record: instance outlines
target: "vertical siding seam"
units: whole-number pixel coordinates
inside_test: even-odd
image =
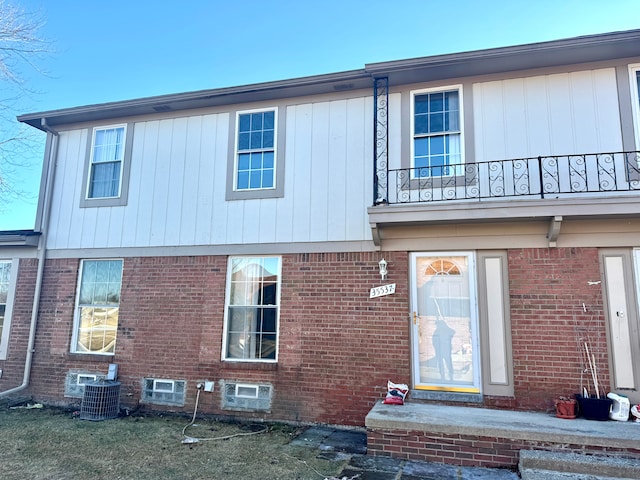
[[[547,133],[549,144],[549,153],[554,151],[555,138],[554,137],[553,120],[551,100],[550,75],[545,75],[544,77],[545,95],[547,123]],[[542,185],[539,187],[542,188]]]

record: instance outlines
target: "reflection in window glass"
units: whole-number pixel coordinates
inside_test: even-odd
[[[73,351],[80,353],[88,353],[111,354],[115,353],[115,345],[118,322],[122,271],[122,260],[83,260],[81,268],[81,277],[77,299],[76,340]]]
[[[270,189],[275,187],[275,110],[260,112],[238,114],[238,133],[236,167],[237,171],[235,182],[236,190]]]
[[[278,324],[280,268],[281,259],[277,257],[232,257],[229,262],[230,274],[228,285],[227,302],[226,359],[238,359],[275,360]]]

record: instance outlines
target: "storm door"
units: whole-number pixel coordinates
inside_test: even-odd
[[[612,390],[629,396],[632,402],[640,402],[640,339],[640,326],[637,307],[637,299],[640,292],[640,284],[637,277],[640,272],[640,250],[635,250],[632,254],[627,250],[618,250],[608,249],[601,251],[604,282],[604,297],[605,315],[607,319],[608,338],[610,355],[611,385]],[[635,257],[635,269],[636,281],[634,286],[634,272],[632,255]]]
[[[478,320],[476,295],[474,255],[470,252],[460,253],[414,253],[411,258],[412,288],[411,296],[412,310],[412,336],[414,389],[475,393],[480,393],[480,373],[478,337]]]

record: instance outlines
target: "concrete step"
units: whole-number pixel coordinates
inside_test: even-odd
[[[525,480],[635,480],[640,479],[640,460],[600,455],[586,455],[569,452],[553,452],[533,450],[522,450],[520,454],[519,467],[521,478]]]

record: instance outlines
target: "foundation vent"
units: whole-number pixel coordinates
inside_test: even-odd
[[[271,385],[263,384],[253,384],[230,382],[224,382],[223,386],[222,405],[222,409],[245,411],[270,411],[272,394],[273,389]]]
[[[100,373],[95,373],[83,371],[76,371],[72,370],[67,373],[65,380],[64,396],[74,398],[83,398],[86,383],[101,381],[105,379],[105,375]]]
[[[185,401],[186,382],[182,380],[159,379],[153,378],[143,378],[142,402],[164,405],[170,405],[183,406]]]

